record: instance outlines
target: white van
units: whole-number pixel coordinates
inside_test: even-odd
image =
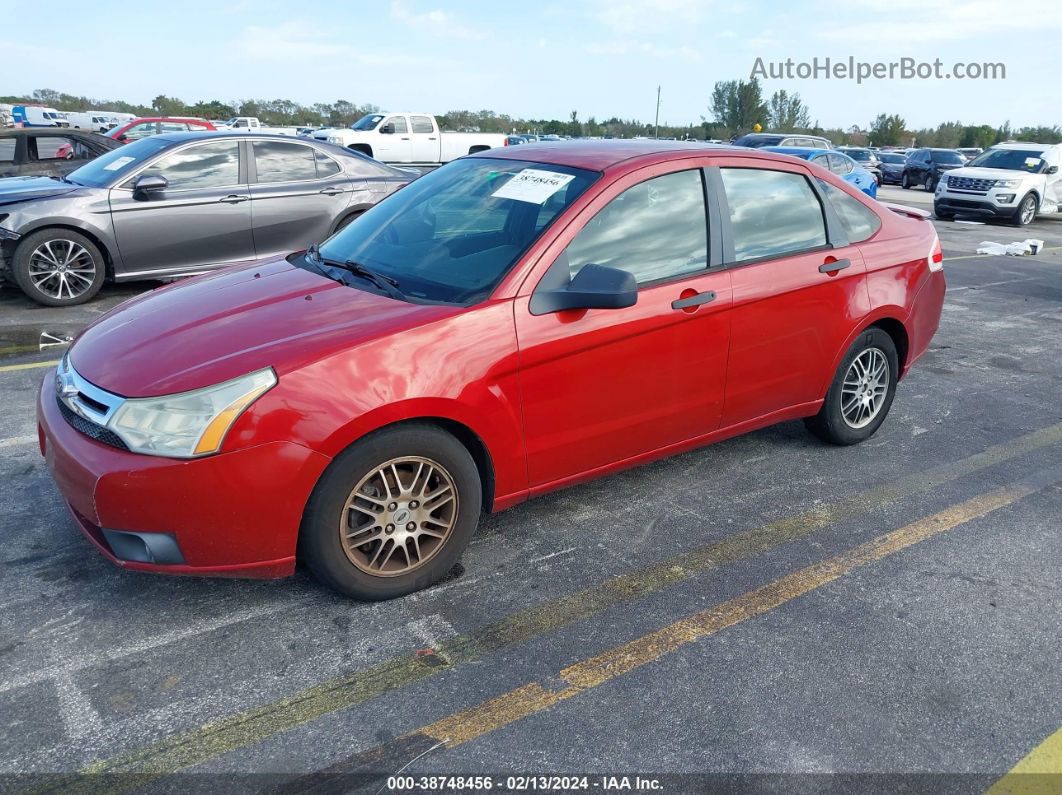
[[[69,127],[71,123],[55,109],[42,106],[28,105],[14,105],[12,111],[12,115],[16,125],[24,127]]]

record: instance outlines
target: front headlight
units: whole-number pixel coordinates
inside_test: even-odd
[[[228,431],[237,419],[254,401],[277,383],[276,375],[270,367],[217,385],[189,392],[154,398],[138,398],[125,400],[107,424],[124,441],[132,452],[179,458],[189,458],[212,454],[219,450]]]
[[[996,180],[994,186],[996,188],[1015,188],[1019,187],[1021,183],[1021,179],[1011,179],[1007,180]]]
[[[327,143],[337,144],[341,144],[341,139],[337,136],[327,136]]]

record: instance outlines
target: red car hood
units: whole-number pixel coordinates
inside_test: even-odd
[[[214,384],[272,365],[279,375],[365,341],[428,322],[461,310],[454,307],[412,304],[343,285],[279,259],[262,264],[234,268],[162,288],[121,305],[92,324],[77,338],[70,351],[71,362],[80,375],[99,387],[128,398],[178,393]]]

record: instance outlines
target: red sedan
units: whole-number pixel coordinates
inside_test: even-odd
[[[208,121],[202,119],[181,117],[146,117],[131,120],[106,132],[107,136],[124,143],[163,133],[192,131],[196,132],[217,130],[216,126]]]
[[[945,290],[940,244],[925,214],[875,203],[817,165],[756,150],[633,141],[530,145],[465,157],[421,177],[318,246],[260,265],[234,268],[160,289],[121,306],[84,331],[39,391],[41,449],[80,528],[107,557],[123,567],[169,573],[274,577],[292,573],[297,555],[326,583],[351,596],[373,599],[393,597],[427,586],[454,566],[484,511],[499,511],[538,494],[779,422],[803,417],[812,433],[833,444],[854,444],[872,436],[888,414],[898,382],[926,350],[938,326]]]

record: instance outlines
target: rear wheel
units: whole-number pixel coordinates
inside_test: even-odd
[[[99,248],[85,236],[67,229],[44,229],[29,235],[20,242],[13,259],[12,270],[16,283],[28,297],[41,304],[49,306],[66,306],[84,303],[97,294],[102,286],[105,276],[105,260]]]
[[[911,189],[912,185],[909,174],[906,172],[904,172],[901,177],[901,187],[904,189]]]
[[[425,424],[410,424],[380,431],[354,444],[334,460],[317,486],[305,512],[300,537],[300,555],[318,579],[343,594],[360,599],[379,600],[397,597],[430,586],[449,572],[468,543],[479,521],[483,493],[478,470],[469,452],[457,439],[439,428]]]
[[[897,352],[892,339],[883,329],[872,327],[863,332],[848,350],[827,393],[826,398],[818,414],[805,420],[806,427],[820,439],[833,444],[848,445],[859,443],[871,437],[881,425],[891,408],[899,372]]]

